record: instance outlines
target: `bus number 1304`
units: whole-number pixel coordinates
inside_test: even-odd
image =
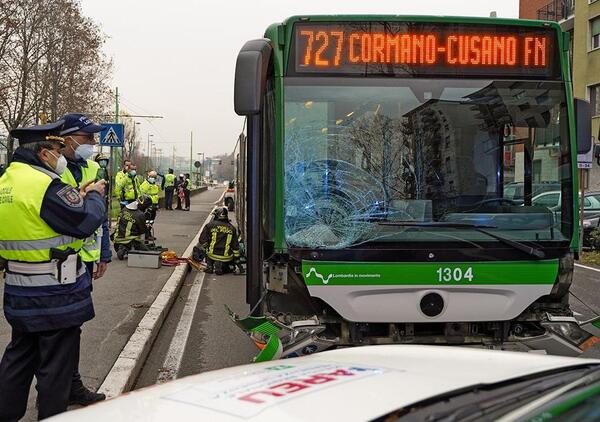
[[[437,269],[438,279],[439,282],[449,282],[453,281],[458,282],[466,280],[471,281],[473,280],[473,272],[472,267],[468,267],[465,272],[460,268],[441,267]]]

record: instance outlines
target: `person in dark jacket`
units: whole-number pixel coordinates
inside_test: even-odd
[[[67,168],[60,177],[62,181],[74,187],[78,188],[91,180],[96,181],[102,179],[98,174],[100,167],[98,162],[91,160],[96,143],[94,135],[104,129],[104,126],[97,124],[84,114],[76,113],[65,114],[61,119],[65,121],[60,136],[65,139],[64,155],[67,161]],[[91,237],[85,240],[79,255],[94,280],[101,278],[112,258],[109,236],[108,219],[108,213],[104,222]],[[105,399],[105,395],[92,392],[84,385],[79,372],[79,355],[77,358],[73,378],[69,405],[76,404],[86,406]]]
[[[173,197],[175,186],[175,182],[176,180],[173,169],[169,168],[168,170],[168,174],[163,177],[163,187],[165,191],[165,208],[168,210],[173,210],[172,201],[173,203]]]
[[[80,326],[95,316],[91,295],[91,275],[77,256],[85,240],[105,221],[104,182],[91,181],[81,186],[79,190],[61,181],[60,176],[67,168],[67,161],[63,155],[64,139],[59,135],[65,121],[50,124],[12,130],[11,135],[20,141],[12,162],[0,180],[0,220],[11,224],[0,224],[0,258],[4,272],[4,314],[12,329],[12,336],[0,363],[0,421],[20,420],[25,414],[30,385],[35,374],[37,381],[39,406],[38,417],[43,419],[65,411],[68,405],[80,336]]]
[[[185,208],[183,208],[187,211],[190,211],[190,201],[192,185],[189,172],[185,174],[184,188]]]
[[[207,265],[205,272],[210,273],[214,272],[218,275],[233,271],[232,264],[239,267],[239,259],[240,255],[237,230],[230,221],[228,215],[228,211],[226,207],[219,207],[213,213],[213,220],[206,224],[199,237],[198,245],[206,259]]]

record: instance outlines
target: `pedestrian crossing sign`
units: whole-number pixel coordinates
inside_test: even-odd
[[[123,128],[123,124],[115,123],[103,124],[103,126],[106,128],[100,132],[100,139],[99,146],[122,147],[124,144]]]

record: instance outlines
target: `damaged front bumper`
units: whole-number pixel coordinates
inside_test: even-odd
[[[335,341],[318,336],[325,330],[325,325],[320,324],[317,318],[301,321],[296,321],[289,325],[285,325],[272,316],[250,317],[240,317],[226,307],[229,316],[238,327],[250,337],[260,350],[254,361],[259,362],[274,360],[282,358],[302,356],[323,351],[335,345]]]

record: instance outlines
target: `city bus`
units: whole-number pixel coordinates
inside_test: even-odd
[[[262,38],[246,42],[236,61],[234,105],[236,113],[247,118],[246,134],[240,137],[238,203],[246,202],[237,214],[247,248],[246,298],[252,312],[247,319],[230,314],[261,348],[262,359],[308,354],[337,346],[400,343],[477,345],[492,348],[520,347],[574,356],[597,342],[595,321],[577,322],[569,305],[569,292],[579,245],[576,155],[591,148],[589,103],[573,98],[568,58],[569,35],[553,22],[493,18],[402,16],[295,16],[269,27]],[[549,187],[560,192],[560,207],[532,203],[532,199]],[[517,185],[522,192],[517,200],[509,194]]]

